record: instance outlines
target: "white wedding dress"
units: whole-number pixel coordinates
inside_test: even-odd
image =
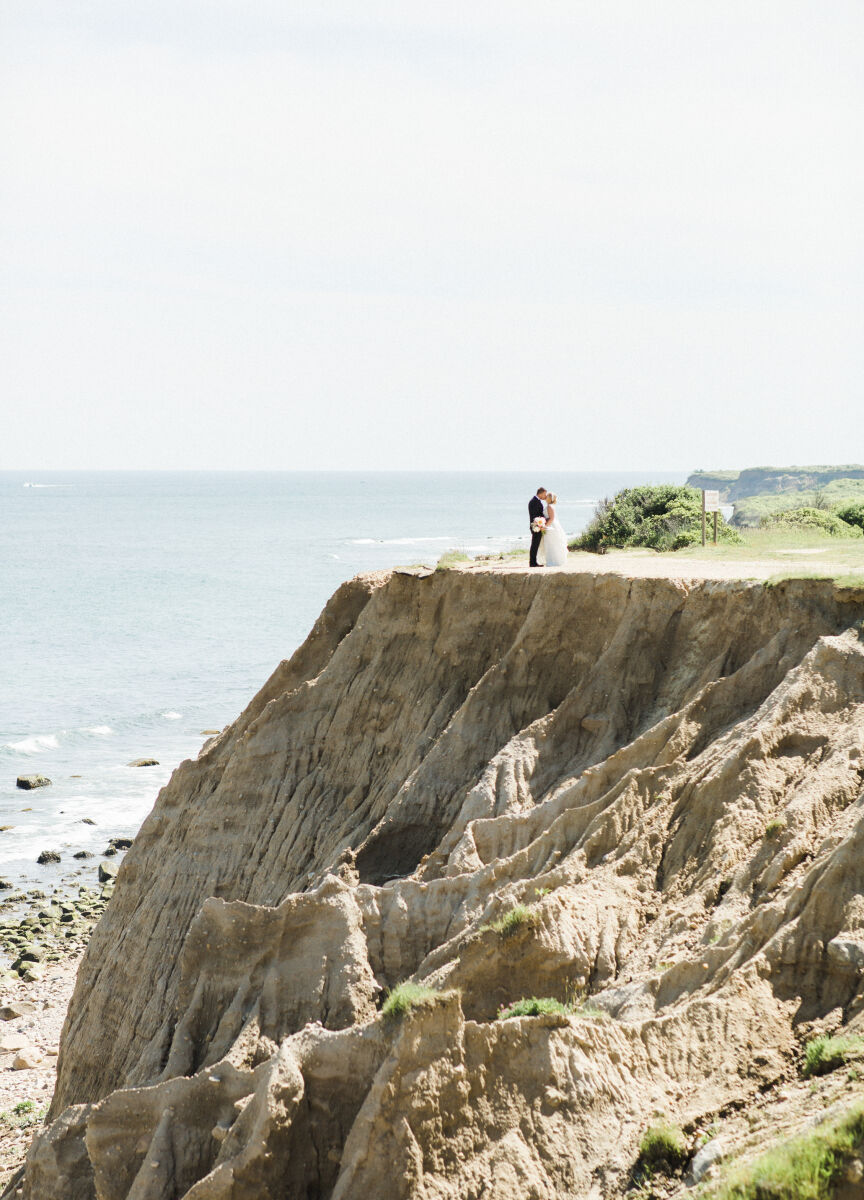
[[[538,563],[548,567],[561,567],[566,565],[568,551],[566,534],[556,516],[552,522],[546,527],[538,554]]]

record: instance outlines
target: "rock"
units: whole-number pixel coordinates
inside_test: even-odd
[[[152,758],[142,758],[140,759],[134,760],[128,763],[127,766],[137,768],[159,765],[159,761]]]
[[[20,1050],[15,1057],[12,1065],[15,1070],[19,1070],[32,1069],[36,1067],[43,1061],[43,1057],[40,1051],[33,1046],[27,1045]]]
[[[38,1010],[36,1004],[30,1001],[22,1000],[8,1002],[0,1008],[0,1020],[5,1021],[17,1019],[34,1013]]]
[[[122,837],[111,838],[108,844],[120,852],[128,849],[132,846],[133,842],[132,838]]]
[[[89,859],[94,857],[94,854],[92,852],[85,850],[81,850],[73,853],[73,858],[78,859]]]
[[[42,963],[35,963],[25,962],[19,971],[20,978],[26,982],[40,982],[45,976],[47,969],[46,965]]]
[[[119,868],[116,864],[112,863],[103,862],[99,864],[98,873],[98,878],[100,882],[107,883],[115,879]]]
[[[31,790],[52,785],[52,781],[43,775],[35,774],[33,775],[18,776],[16,782],[17,787],[24,790]]]
[[[54,863],[59,863],[61,860],[61,856],[59,852],[51,850],[44,850],[39,855],[36,860],[38,864],[42,865]]]
[[[0,1036],[0,1053],[7,1053],[16,1052],[29,1045],[29,1040],[23,1033],[8,1033]]]
[[[117,855],[118,851],[117,847],[113,845],[109,844],[103,852],[103,857],[109,857]]]
[[[830,581],[797,580],[766,588],[756,583],[477,569],[422,578],[375,571],[339,589],[303,645],[275,673],[211,751],[177,768],[130,849],[111,902],[87,945],[66,1020],[51,1119],[29,1150],[21,1200],[70,1197],[304,1195],[430,1200],[432,1196],[595,1196],[622,1191],[646,1129],[659,1112],[684,1128],[702,1111],[741,1130],[749,1107],[766,1129],[800,1129],[805,1115],[824,1116],[823,1094],[790,1084],[800,1111],[772,1123],[774,1096],[759,1081],[796,1061],[798,1024],[861,1009],[855,947],[864,913],[861,715],[864,710],[864,599],[838,598]],[[764,843],[764,824],[781,798],[789,826],[782,853]],[[721,917],[704,903],[724,879],[733,880]],[[584,712],[607,721],[599,737],[584,736]],[[499,1012],[523,996],[525,1015],[498,1020]],[[596,996],[597,1009],[577,1003],[583,989]]]
[[[0,878],[0,890],[14,890],[14,884],[5,879]]]
[[[729,1153],[729,1148],[721,1137],[714,1137],[698,1150],[691,1163],[689,1180],[694,1186],[704,1179],[711,1168],[722,1160]]]
[[[200,731],[202,736],[215,736],[217,735],[222,731],[213,729],[207,729]]]
[[[12,825],[0,825],[0,832],[5,832],[11,830],[16,827]]]
[[[96,825],[96,821],[88,817],[80,818],[80,822],[92,826]]]

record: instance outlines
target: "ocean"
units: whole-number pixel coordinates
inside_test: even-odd
[[[436,559],[450,548],[476,555],[527,545],[527,500],[540,483],[559,492],[559,517],[569,535],[584,529],[599,498],[642,482],[683,482],[682,473],[564,473],[548,479],[522,473],[433,474],[371,473],[21,473],[0,471],[0,875],[18,888],[94,881],[99,856],[113,836],[133,836],[178,762],[197,754],[209,730],[219,730],[239,714],[276,666],[300,644],[329,596],[342,581],[362,571]],[[18,774],[48,775],[53,786],[28,792],[15,788]],[[39,866],[35,859],[45,848],[61,853],[60,864]],[[136,768],[126,764],[142,757],[157,758],[159,766]],[[94,853],[92,861],[72,858],[80,849]]]

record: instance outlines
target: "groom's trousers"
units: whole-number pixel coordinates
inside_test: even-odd
[[[530,548],[529,561],[530,566],[537,566],[537,555],[541,544],[543,533],[538,531],[532,533]]]

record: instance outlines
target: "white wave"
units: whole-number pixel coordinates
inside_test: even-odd
[[[22,487],[41,488],[62,488],[72,486],[68,484],[48,483],[43,483],[25,482]]]
[[[175,711],[167,711],[160,714],[164,719],[175,720],[182,719],[183,714]]]
[[[430,537],[406,538],[385,539],[382,544],[387,545],[420,545],[432,543],[445,543],[454,544],[458,539],[452,536],[432,536]]]
[[[359,538],[355,539],[350,539],[348,544],[359,545],[372,545],[377,544],[376,539],[368,538]]]
[[[113,729],[106,725],[98,725],[96,726],[83,728],[81,732],[93,734],[99,736],[109,736],[113,734]]]
[[[7,743],[4,748],[21,754],[30,755],[57,748],[59,744],[56,735],[35,735],[16,742]]]

